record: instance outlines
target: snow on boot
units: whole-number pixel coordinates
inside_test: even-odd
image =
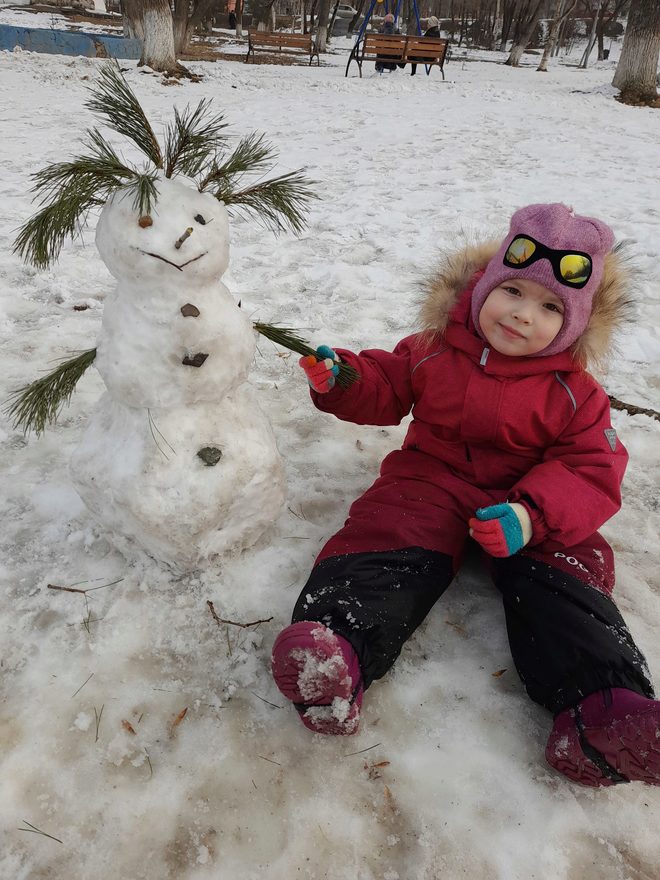
[[[546,759],[550,765],[573,781],[592,787],[607,786],[630,781],[640,781],[660,786],[660,702],[642,696],[628,689],[614,688],[592,694],[577,705],[560,713],[556,718],[546,748]]]
[[[288,626],[276,638],[272,652],[272,670],[274,679],[281,693],[294,703],[304,725],[312,731],[326,734],[347,735],[357,732],[363,693],[362,679],[357,655],[348,641],[320,623],[303,621]]]

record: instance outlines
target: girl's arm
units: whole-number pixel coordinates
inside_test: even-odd
[[[627,451],[618,439],[611,424],[609,400],[603,389],[591,378],[585,395],[576,395],[578,402],[577,410],[570,424],[545,453],[543,461],[531,469],[516,485],[507,500],[524,504],[531,517],[534,532],[529,546],[542,543],[556,544],[558,548],[576,545],[590,536],[617,512],[621,505],[621,485],[628,459]]]
[[[320,394],[310,389],[312,400],[319,410],[333,414],[343,420],[361,424],[384,425],[397,425],[410,411],[414,401],[411,379],[411,361],[416,337],[412,336],[401,341],[391,353],[381,350],[366,350],[358,354],[342,349],[334,349],[342,362],[352,365],[359,373],[361,378],[345,389],[336,385],[327,393]]]

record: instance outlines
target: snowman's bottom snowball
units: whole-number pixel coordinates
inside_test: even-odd
[[[70,464],[72,479],[82,499],[123,552],[134,543],[156,559],[182,571],[200,567],[210,557],[232,550],[240,550],[252,545],[279,515],[285,500],[284,473],[269,422],[259,408],[249,385],[244,385],[218,403],[152,411],[123,406],[106,393],[99,402]],[[210,467],[196,454],[207,446],[221,451],[219,462]]]

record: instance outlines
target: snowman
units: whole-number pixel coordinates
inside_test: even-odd
[[[242,550],[255,542],[279,515],[285,499],[284,475],[271,427],[247,381],[256,346],[257,330],[267,336],[269,325],[251,324],[221,280],[229,259],[228,207],[254,213],[274,231],[302,230],[307,202],[314,197],[309,181],[299,171],[264,180],[263,169],[274,154],[260,134],[245,136],[227,157],[223,117],[211,115],[208,101],[175,114],[162,149],[151,125],[115,62],[102,66],[89,107],[115,132],[130,139],[147,157],[151,166],[140,169],[124,161],[98,129],[88,130],[87,155],[46,167],[35,175],[35,191],[43,206],[21,229],[14,248],[36,267],[45,268],[58,256],[64,240],[85,224],[90,209],[103,205],[95,233],[98,252],[118,284],[106,301],[97,347],[61,364],[48,376],[18,390],[8,412],[27,432],[53,422],[86,368],[94,362],[106,386],[71,461],[70,474],[81,497],[118,546],[129,557],[137,547],[180,572],[198,568],[218,554]],[[243,182],[249,172],[261,175],[256,183]]]
[[[195,568],[214,555],[245,548],[254,543],[279,514],[285,499],[284,475],[272,430],[246,380],[256,349],[255,330],[220,279],[229,264],[229,227],[226,207],[210,194],[198,192],[192,180],[158,177],[158,198],[149,215],[140,215],[128,193],[117,192],[104,206],[97,226],[96,243],[102,259],[119,284],[105,304],[95,363],[108,390],[99,401],[69,467],[78,494],[126,554],[135,544],[157,559],[181,571]]]

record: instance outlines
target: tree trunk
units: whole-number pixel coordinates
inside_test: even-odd
[[[367,0],[360,0],[356,4],[356,14],[351,20],[348,27],[348,35],[352,35],[357,26],[364,9],[365,4]]]
[[[518,67],[524,51],[529,43],[541,17],[542,7],[542,0],[538,0],[526,25],[517,41],[513,45],[508,59],[504,64],[515,67]]]
[[[626,103],[653,102],[658,98],[657,87],[657,70],[660,53],[660,4],[655,0],[632,0],[621,53],[613,81],[613,85],[621,91],[620,99]]]
[[[124,10],[130,21],[140,21],[144,35],[142,53],[139,64],[146,65],[159,72],[170,72],[176,70],[176,56],[174,43],[173,24],[172,14],[168,0],[124,0]]]
[[[609,0],[607,0],[601,7],[597,22],[596,34],[597,42],[597,60],[600,61],[604,60],[604,37],[605,15],[606,10]]]
[[[565,0],[556,0],[552,23],[542,58],[537,71],[542,72],[547,72],[547,65],[556,45],[562,23],[570,14],[576,6],[577,0],[573,0],[572,4],[565,12],[563,11]]]
[[[586,47],[581,60],[578,66],[581,69],[587,69],[589,57],[593,49],[596,39],[596,35],[597,27],[602,5],[602,0],[599,0],[595,11],[591,29]]]
[[[494,13],[493,23],[491,35],[491,40],[489,48],[493,51],[495,49],[501,32],[501,0],[496,0],[496,5]]]
[[[243,24],[242,24],[244,4],[244,0],[236,0],[235,12],[236,18],[236,38],[243,38]]]
[[[330,0],[319,0],[318,11],[318,25],[316,39],[317,48],[320,54],[326,52],[327,37],[328,31],[328,20],[330,12]]]
[[[143,42],[144,40],[144,32],[141,18],[137,17],[133,17],[138,11],[135,4],[128,4],[124,1],[120,4],[120,8],[123,18],[123,27],[124,35],[129,38],[138,39]]]
[[[195,0],[193,10],[189,17],[189,0],[175,0],[175,9],[173,18],[175,51],[178,58],[188,50],[191,38],[195,31],[209,15],[217,0]]]
[[[332,36],[337,13],[340,0],[335,0],[334,6],[328,27],[328,40],[332,39]]]
[[[417,20],[415,14],[415,8],[413,0],[407,0],[403,5],[402,3],[403,14],[402,19],[405,26],[405,34],[416,35],[418,34]]]
[[[513,21],[519,10],[520,0],[505,0],[504,5],[503,12],[502,29],[500,37],[499,51],[505,51],[507,42],[509,38],[511,28]]]
[[[178,57],[187,49],[189,41],[188,24],[188,18],[189,4],[188,0],[175,0],[174,4],[173,23],[175,51]]]
[[[253,0],[251,5],[253,16],[253,24],[257,22],[257,30],[262,31],[266,31],[271,29],[272,14],[272,10],[275,0]]]

